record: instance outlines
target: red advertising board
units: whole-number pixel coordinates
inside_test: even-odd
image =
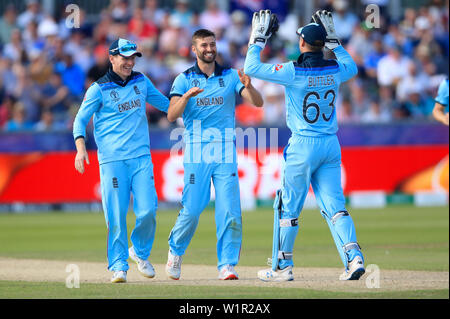
[[[410,193],[420,190],[444,190],[448,192],[448,146],[444,145],[426,146],[343,147],[342,151],[342,179],[345,195],[357,191],[379,190],[388,193],[399,191]],[[96,152],[89,152],[90,164],[82,176],[74,168],[75,153],[71,152],[0,154],[0,203],[38,203],[89,202],[101,200],[99,169]],[[256,158],[256,154],[239,152],[239,169],[241,196],[245,198],[252,197],[262,199],[273,198],[276,190],[280,185],[282,158],[282,149],[279,152]],[[155,180],[159,201],[180,201],[183,185],[183,165],[181,156],[170,156],[169,150],[152,151]]]

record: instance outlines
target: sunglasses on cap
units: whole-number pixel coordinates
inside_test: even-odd
[[[125,44],[120,47],[115,48],[111,50],[110,49],[110,54],[113,55],[121,54],[122,55],[127,56],[127,57],[132,55],[135,53],[139,56],[141,56],[141,54],[135,50],[137,50],[137,45],[133,43],[130,42]],[[129,53],[132,52],[131,54]]]

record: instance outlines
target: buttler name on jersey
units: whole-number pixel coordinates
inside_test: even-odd
[[[308,78],[308,87],[315,87],[326,86],[335,85],[335,80],[333,75],[328,75],[326,76],[318,76],[314,77],[310,76]]]

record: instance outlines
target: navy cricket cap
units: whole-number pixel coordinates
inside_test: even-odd
[[[116,40],[110,45],[109,52],[110,55],[115,55],[119,54],[125,57],[129,57],[133,55],[138,55],[136,56],[141,57],[142,55],[141,53],[137,51],[137,45],[134,43],[128,40],[121,38],[120,38]]]
[[[324,27],[316,23],[310,23],[300,28],[295,32],[309,44],[315,46],[324,46],[327,35],[325,30]]]

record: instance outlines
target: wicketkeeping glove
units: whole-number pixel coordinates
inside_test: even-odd
[[[323,26],[325,28],[327,35],[325,43],[325,47],[326,47],[331,50],[332,50],[341,44],[336,34],[333,19],[331,13],[331,12],[324,10],[319,10],[312,16],[312,20],[316,23]]]
[[[248,46],[255,44],[264,49],[268,39],[278,30],[279,26],[278,20],[276,15],[272,14],[270,10],[261,10],[258,12],[254,12],[252,22],[252,29],[250,38]]]

